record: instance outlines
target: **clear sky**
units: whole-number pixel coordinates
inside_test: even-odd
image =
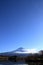
[[[0,52],[11,51],[16,49],[20,47],[32,49],[32,48],[39,49],[37,50],[43,49],[43,0],[0,0]]]

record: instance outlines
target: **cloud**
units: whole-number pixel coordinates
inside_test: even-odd
[[[16,53],[35,53],[39,52],[35,49],[21,49],[25,52],[20,51],[16,51]]]
[[[37,50],[35,49],[27,49],[28,53],[37,53]]]
[[[37,50],[35,49],[25,49],[25,53],[37,53]]]

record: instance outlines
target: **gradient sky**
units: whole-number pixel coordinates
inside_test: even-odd
[[[38,50],[43,49],[43,0],[0,0],[0,52],[11,51],[16,49],[20,47],[32,49],[37,49]]]

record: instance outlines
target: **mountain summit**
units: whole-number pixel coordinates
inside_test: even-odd
[[[16,48],[15,52],[25,52],[25,49],[21,47],[17,49]]]
[[[21,47],[17,49],[16,50],[20,51],[24,49],[25,48]]]
[[[13,51],[16,53],[37,53],[36,49],[26,49],[21,47],[19,48]]]
[[[2,53],[0,53],[0,55],[11,56],[17,55],[19,56],[23,55],[21,56],[28,55],[31,53],[32,54],[33,53],[37,53],[35,49],[26,49],[21,47],[13,51]]]
[[[18,53],[23,53],[21,54],[25,53],[29,53],[29,50],[21,47],[17,49],[13,52]]]

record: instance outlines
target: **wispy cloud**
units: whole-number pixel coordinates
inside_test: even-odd
[[[27,49],[27,52],[30,53],[36,53],[38,51],[35,49]]]
[[[25,52],[20,51],[16,51],[16,53],[35,53],[39,52],[35,49],[21,49]]]

